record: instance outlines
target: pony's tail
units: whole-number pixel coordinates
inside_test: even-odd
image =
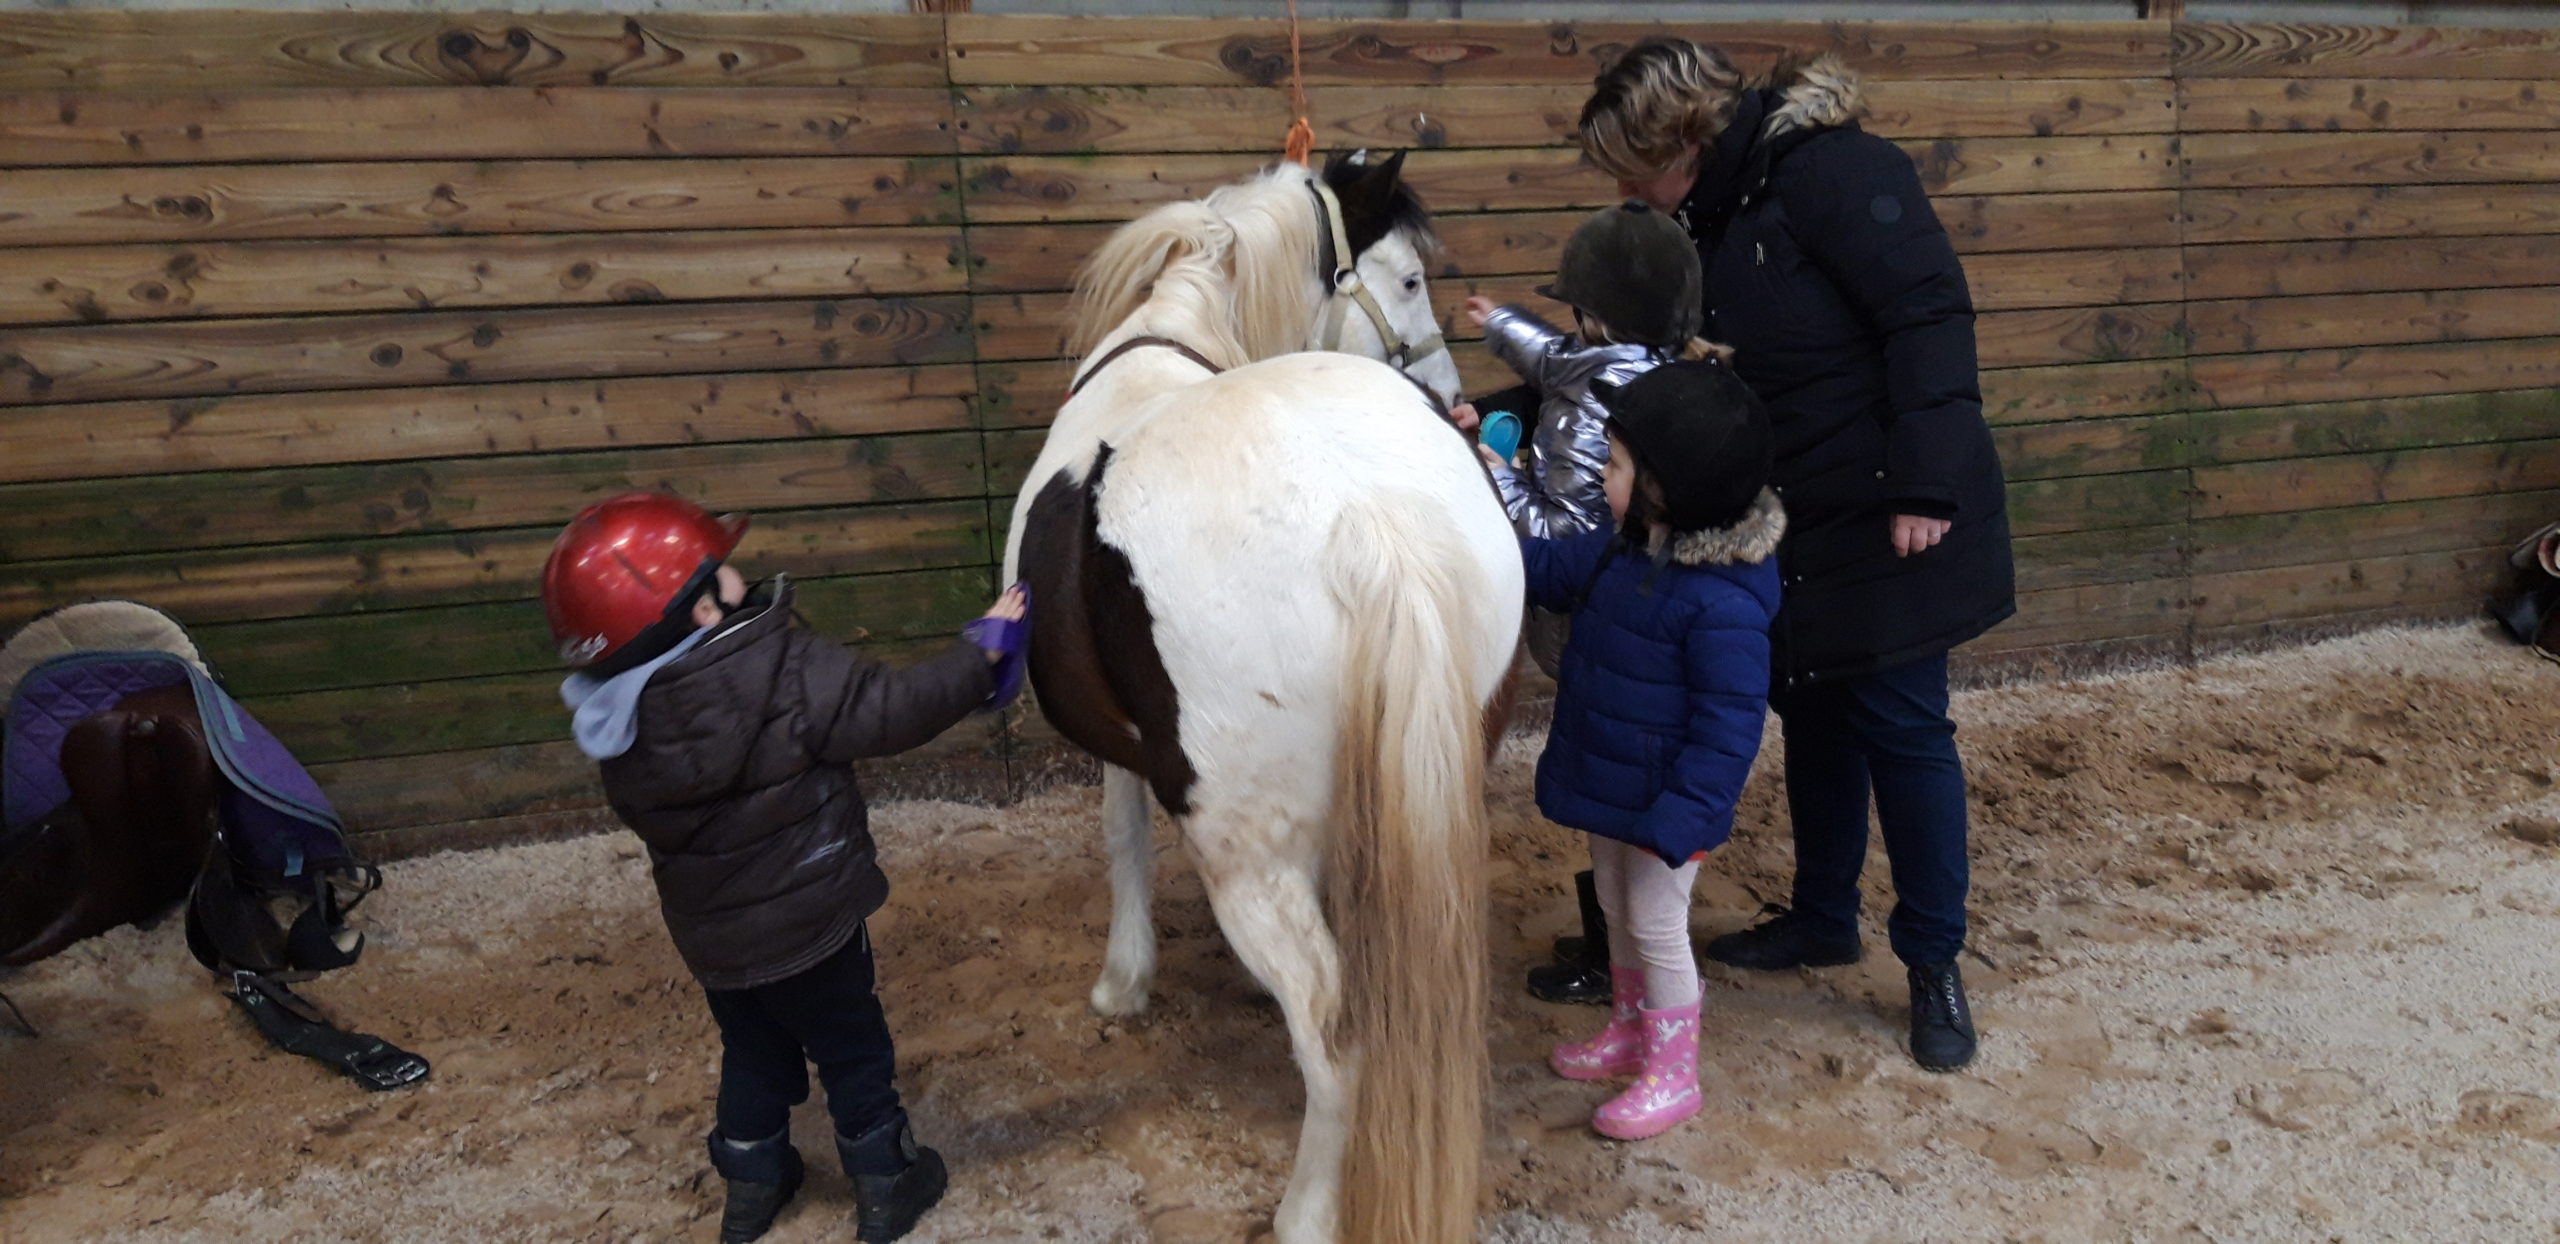
[[[1343,1169],[1339,1239],[1367,1244],[1457,1244],[1474,1239],[1486,1064],[1486,828],[1482,802],[1484,718],[1472,686],[1476,642],[1466,623],[1467,603],[1484,592],[1467,571],[1474,563],[1450,534],[1410,516],[1422,511],[1374,498],[1347,508],[1330,534],[1331,590],[1344,611],[1347,640],[1334,814],[1326,884],[1330,920],[1341,948],[1344,975],[1337,1044],[1356,1076]]]

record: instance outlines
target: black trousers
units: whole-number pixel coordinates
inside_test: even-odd
[[[1860,909],[1859,879],[1868,849],[1870,799],[1880,826],[1897,900],[1887,926],[1896,955],[1909,965],[1951,963],[1965,943],[1969,883],[1967,786],[1949,711],[1948,661],[1938,657],[1823,686],[1785,692],[1770,699],[1783,724],[1786,781],[1795,845],[1794,911],[1827,938],[1855,939]]]
[[[843,949],[802,973],[773,983],[740,990],[704,990],[724,1044],[716,1117],[720,1135],[744,1143],[763,1139],[787,1130],[789,1110],[810,1095],[806,1064],[815,1063],[838,1135],[856,1138],[897,1111],[901,1103],[893,1083],[895,1050],[875,988],[874,966],[866,925]]]

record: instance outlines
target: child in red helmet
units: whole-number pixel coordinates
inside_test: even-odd
[[[906,670],[893,670],[795,624],[791,585],[780,577],[754,594],[728,560],[748,526],[744,516],[717,518],[676,497],[633,492],[582,511],[557,540],[542,577],[545,606],[565,660],[579,668],[562,687],[580,747],[597,760],[612,808],[647,844],[666,925],[682,958],[701,983],[724,1044],[711,1162],[728,1183],[720,1239],[736,1244],[762,1237],[802,1184],[803,1164],[788,1140],[788,1110],[809,1095],[805,1061],[816,1063],[857,1203],[857,1238],[882,1242],[902,1237],[942,1196],[947,1174],[938,1153],[915,1144],[893,1083],[893,1045],[877,995],[865,921],[888,894],[849,762],[913,749],[1019,687],[1027,609],[1021,589],[1010,591],[957,642]]]

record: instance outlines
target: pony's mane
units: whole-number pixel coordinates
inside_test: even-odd
[[[1319,238],[1314,202],[1305,188],[1314,175],[1296,165],[1280,164],[1247,181],[1213,191],[1207,198],[1164,205],[1116,230],[1081,268],[1069,309],[1069,353],[1081,358],[1156,298],[1167,298],[1181,321],[1161,326],[1222,368],[1229,368],[1305,348],[1316,307],[1311,300]]]

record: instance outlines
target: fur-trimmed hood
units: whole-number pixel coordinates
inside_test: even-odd
[[[1676,534],[1672,539],[1670,561],[1683,565],[1756,565],[1774,555],[1786,531],[1787,520],[1783,506],[1774,491],[1764,488],[1743,518],[1730,526]]]
[[[1762,138],[1774,137],[1798,130],[1839,127],[1861,119],[1868,111],[1860,79],[1835,53],[1823,53],[1806,57],[1791,57],[1781,60],[1768,79],[1770,88],[1778,92],[1779,105],[1763,123]]]

